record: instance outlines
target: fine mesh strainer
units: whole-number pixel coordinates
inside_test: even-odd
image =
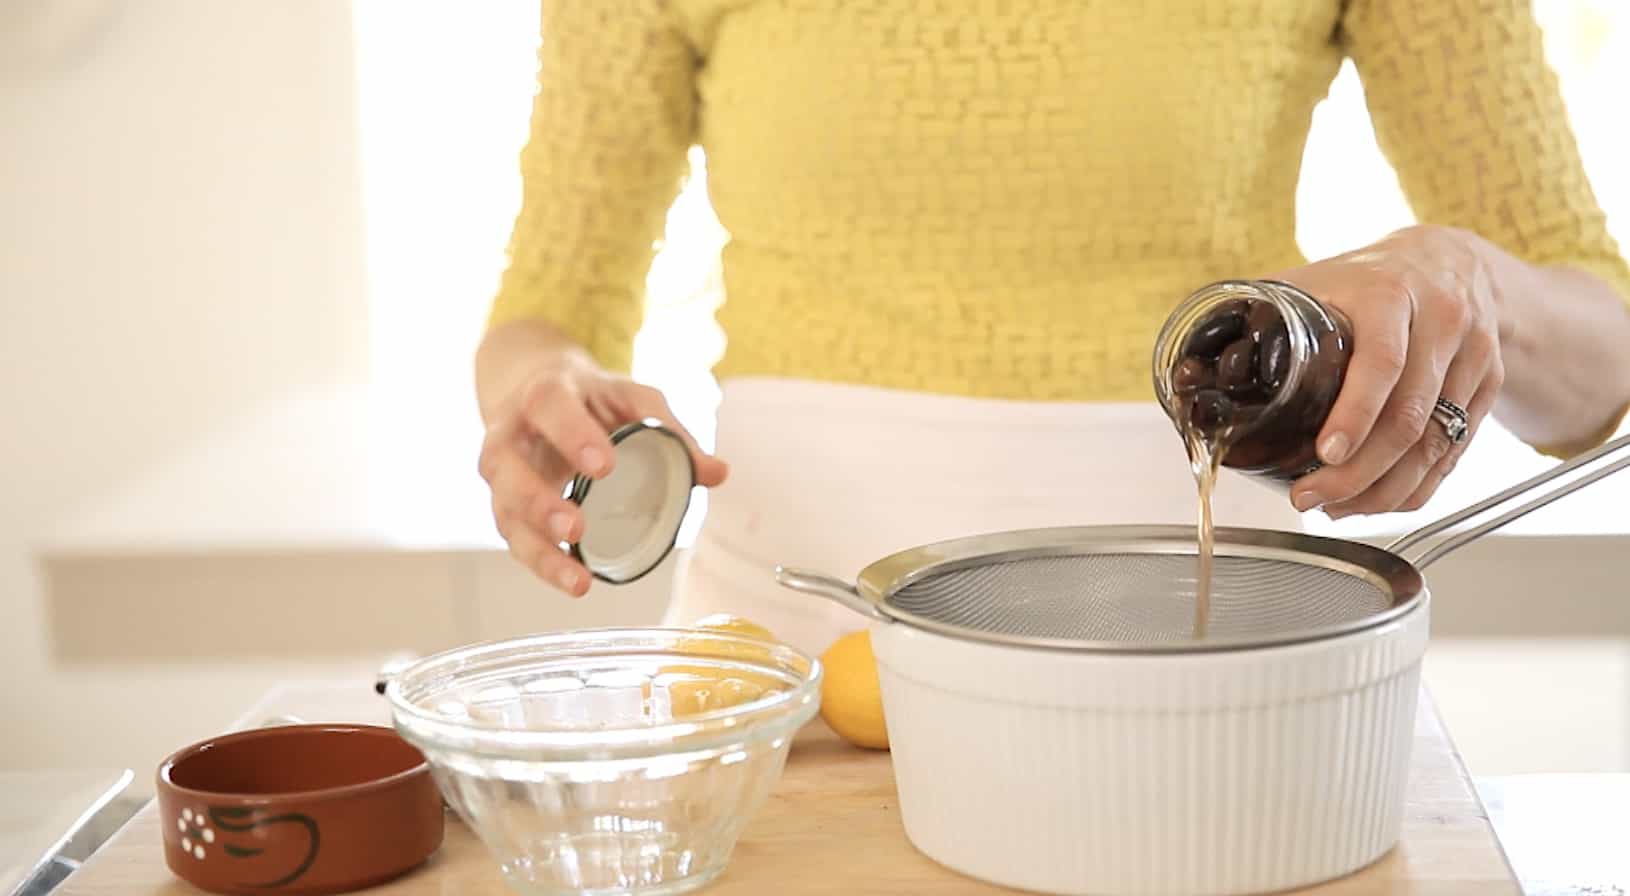
[[[1209,621],[1203,638],[1194,636],[1197,573],[1195,528],[1184,526],[1123,526],[1035,529],[974,536],[911,549],[877,561],[860,571],[855,585],[817,573],[778,567],[778,582],[791,589],[822,595],[878,620],[902,623],[958,638],[1024,647],[1123,653],[1187,652],[1253,648],[1310,641],[1375,627],[1410,612],[1427,597],[1420,569],[1459,547],[1561,497],[1630,466],[1630,436],[1625,436],[1415,531],[1383,549],[1352,541],[1270,530],[1218,528]],[[1428,540],[1537,491],[1538,496],[1428,546]],[[1419,545],[1425,549],[1412,561],[1404,553]]]

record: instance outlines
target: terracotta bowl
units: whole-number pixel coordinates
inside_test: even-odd
[[[358,889],[397,877],[425,862],[440,846],[444,831],[444,806],[424,756],[389,728],[347,725],[295,725],[223,735],[182,749],[163,762],[156,777],[166,863],[177,876],[202,889],[223,894],[327,894]]]

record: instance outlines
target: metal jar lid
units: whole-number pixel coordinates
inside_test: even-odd
[[[570,547],[573,555],[599,580],[621,585],[640,579],[661,564],[675,544],[696,484],[694,465],[686,445],[678,435],[655,420],[646,420],[622,426],[610,435],[616,453],[612,472],[597,480],[579,474],[570,482],[564,496],[580,506],[584,520],[584,535]]]

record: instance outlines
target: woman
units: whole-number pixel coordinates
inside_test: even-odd
[[[1316,506],[1335,516],[1421,507],[1463,450],[1431,414],[1440,396],[1465,413],[1471,434],[1490,412],[1527,443],[1562,457],[1604,440],[1630,404],[1630,278],[1586,181],[1534,20],[1521,0],[1204,0],[1151,7],[1058,0],[1007,3],[803,0],[545,0],[540,78],[509,265],[477,361],[478,392],[489,431],[482,459],[499,528],[517,558],[568,595],[585,594],[590,578],[557,544],[581,536],[583,522],[559,487],[571,474],[605,475],[613,459],[607,429],[644,415],[672,419],[660,394],[626,379],[645,273],[692,143],[707,150],[711,199],[727,231],[718,458],[694,450],[700,481],[715,488],[705,527],[678,584],[671,622],[723,609],[755,618],[792,642],[819,651],[856,618],[776,589],[769,572],[780,561],[846,574],[882,554],[929,540],[1026,525],[1191,521],[1195,496],[1176,435],[1149,399],[1152,337],[1171,305],[1203,282],[1269,274],[1318,295],[1353,318],[1356,348],[1348,380],[1318,444],[1326,467],[1294,484],[1290,499],[1240,481],[1224,483],[1217,512],[1222,524],[1293,527]],[[1308,264],[1293,241],[1296,179],[1311,115],[1346,55],[1356,60],[1378,136],[1421,223],[1367,247]]]

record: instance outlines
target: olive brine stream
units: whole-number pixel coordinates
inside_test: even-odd
[[[1198,489],[1199,514],[1194,638],[1205,638],[1210,612],[1215,546],[1212,499],[1221,464],[1242,433],[1259,419],[1285,381],[1291,365],[1289,328],[1278,310],[1270,301],[1237,299],[1220,306],[1196,325],[1184,344],[1170,381],[1180,400],[1176,421]]]

